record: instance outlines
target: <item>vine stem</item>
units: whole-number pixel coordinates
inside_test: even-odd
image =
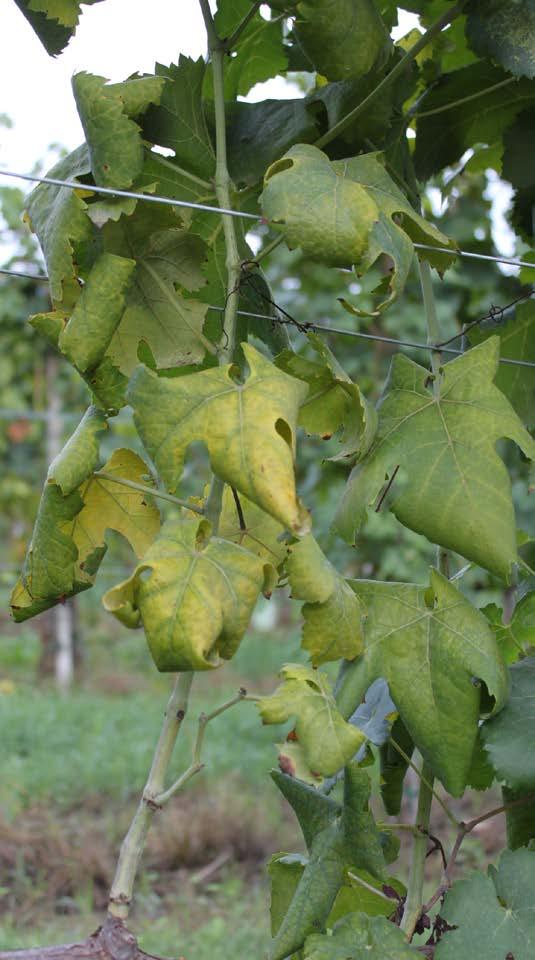
[[[461,14],[468,0],[459,0],[423,34],[398,63],[369,94],[366,98],[314,143],[319,149],[329,143],[350,126],[407,68],[417,56],[430,42],[439,33],[449,24]]]
[[[405,932],[408,942],[412,937],[423,908],[423,891],[425,862],[427,849],[427,833],[429,826],[433,794],[432,786],[434,778],[431,768],[423,761],[421,771],[418,804],[415,825],[417,832],[413,837],[412,858],[406,900],[400,927]]]
[[[448,818],[455,828],[459,828],[459,822],[434,788],[433,783],[433,777],[427,779],[423,770],[420,770],[410,757],[391,736],[389,741],[394,748],[417,775],[421,781],[432,793],[435,799],[439,804]]]
[[[216,31],[208,0],[199,0],[207,34],[209,54],[212,62],[214,94],[216,156],[215,188],[217,200],[220,207],[228,210],[233,209],[231,195],[231,181],[228,169],[227,155],[224,84],[224,60],[227,50],[236,39],[236,31],[228,41],[220,40]],[[236,324],[241,268],[236,227],[233,217],[222,213],[222,219],[226,252],[227,292],[224,312],[222,338],[218,351],[219,363],[225,364],[233,362],[236,346]],[[217,535],[222,506],[224,482],[218,477],[214,475],[206,504],[205,513],[212,526],[213,533]],[[237,29],[240,33],[251,17],[256,12],[255,3]]]
[[[125,921],[128,916],[137,872],[154,812],[159,808],[154,799],[163,791],[167,771],[175,743],[187,710],[194,673],[190,672],[178,674],[165,712],[163,724],[155,751],[149,775],[137,809],[122,844],[114,878],[110,892],[108,909],[109,915]]]
[[[165,500],[173,504],[187,509],[202,516],[206,513],[202,507],[198,507],[185,500],[176,497],[158,489],[129,480],[104,471],[98,471],[94,471],[93,476],[99,478],[109,481],[157,498]]]
[[[479,824],[514,807],[525,805],[535,802],[535,793],[531,793],[495,808],[467,822],[458,824],[458,832],[450,855],[444,871],[442,882],[427,903],[423,907],[421,911],[427,913],[434,905],[447,891],[452,883],[452,874],[462,843],[467,835],[473,831]]]

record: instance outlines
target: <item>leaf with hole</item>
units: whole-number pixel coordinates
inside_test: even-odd
[[[393,261],[389,296],[376,308],[379,312],[392,303],[403,289],[413,257],[412,240],[433,247],[450,248],[453,254],[430,250],[420,251],[420,256],[442,271],[453,262],[454,242],[417,214],[381,164],[378,153],[331,162],[325,153],[310,145],[297,145],[267,169],[262,199],[263,212],[273,226],[282,233],[290,249],[300,247],[305,255],[331,266],[347,267],[353,265],[359,275],[364,274],[383,252]]]
[[[242,344],[250,372],[242,384],[233,379],[233,367],[225,366],[171,380],[159,378],[146,368],[139,368],[133,379],[129,396],[139,433],[167,488],[174,492],[181,478],[186,449],[194,441],[203,441],[208,450],[212,467],[217,475],[292,531],[303,534],[308,531],[310,518],[296,497],[293,457],[298,406],[306,391],[303,384],[279,370],[250,345]]]

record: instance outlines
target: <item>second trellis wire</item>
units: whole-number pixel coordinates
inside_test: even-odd
[[[304,332],[308,330],[319,330],[336,335],[340,335],[359,338],[364,340],[382,342],[395,346],[401,346],[428,351],[435,351],[455,355],[462,355],[463,351],[449,347],[441,347],[430,344],[392,338],[380,335],[361,332],[310,322],[305,324],[295,323],[296,327]],[[44,282],[48,282],[48,277],[44,275],[36,275],[0,268],[0,274]],[[277,317],[241,310],[236,311],[241,316],[262,320],[272,323],[277,323]],[[535,368],[535,362],[500,357],[499,363],[530,368]],[[224,307],[209,305],[208,309],[213,311],[224,312]],[[457,335],[462,337],[462,331]]]

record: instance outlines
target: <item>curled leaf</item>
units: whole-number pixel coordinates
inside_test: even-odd
[[[160,671],[207,670],[218,666],[222,659],[230,659],[237,650],[264,582],[264,562],[240,546],[210,535],[209,524],[205,521],[183,515],[168,520],[131,577],[108,592],[103,599],[104,607],[130,626],[142,622],[154,661]]]

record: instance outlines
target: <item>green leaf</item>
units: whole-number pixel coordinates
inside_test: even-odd
[[[444,75],[422,102],[421,116],[417,121],[417,134],[414,161],[418,177],[424,181],[459,159],[465,151],[477,143],[493,144],[500,138],[519,112],[532,104],[535,96],[535,85],[526,80],[505,84],[510,77],[506,72],[484,60]]]
[[[75,302],[80,293],[78,265],[81,249],[90,243],[94,229],[86,213],[87,206],[82,198],[85,188],[80,185],[80,196],[77,190],[41,183],[29,196],[27,206],[27,216],[31,229],[37,235],[45,260],[49,281],[49,291],[53,303],[68,308]],[[55,179],[74,180],[91,172],[85,144],[54,166],[46,175]]]
[[[510,667],[511,685],[511,693],[501,713],[487,721],[483,726],[482,734],[485,747],[498,777],[513,789],[535,789],[535,757],[532,747],[535,734],[535,716],[533,712],[533,702],[535,694],[535,657],[524,659]]]
[[[296,8],[298,16],[294,27],[296,36],[305,53],[319,73],[330,80],[344,80],[361,77],[371,69],[378,58],[385,60],[391,49],[391,43],[384,23],[378,12],[373,0],[301,0]]]
[[[104,356],[101,362],[94,368],[85,373],[78,371],[86,382],[93,393],[95,400],[103,409],[109,413],[115,412],[126,404],[126,388],[128,381],[114,365],[109,356]],[[32,315],[28,322],[58,350],[60,337],[69,321],[69,315],[60,311],[55,311],[50,313]]]
[[[273,855],[267,865],[267,872],[270,879],[271,889],[270,913],[271,921],[271,936],[275,937],[295,893],[308,859],[296,854],[278,853]]]
[[[389,297],[377,307],[377,311],[383,310],[398,296],[404,285],[413,257],[412,240],[455,250],[454,243],[415,212],[374,154],[333,162],[314,146],[296,145],[266,171],[264,191],[261,198],[264,213],[274,227],[282,232],[289,247],[301,247],[305,255],[331,266],[345,267],[354,264],[359,275],[365,273],[381,253],[387,253],[395,261]],[[433,265],[442,270],[452,263],[452,254],[426,251],[420,254]]]
[[[492,322],[474,327],[468,334],[470,342],[477,344],[496,334],[500,337],[500,358],[519,360],[535,356],[535,301],[528,301],[517,306],[513,315],[508,317],[504,322]],[[530,368],[500,363],[495,380],[497,386],[508,398],[521,420],[529,427],[535,426],[535,368]]]
[[[104,253],[96,261],[69,320],[60,334],[58,345],[63,354],[84,374],[97,367],[102,361],[123,313],[126,293],[135,265],[133,260]]]
[[[318,110],[304,98],[292,100],[266,100],[256,103],[238,101],[228,104],[226,109],[227,129],[227,141],[229,170],[233,180],[239,186],[248,186],[261,182],[268,167],[291,147],[296,142],[309,143],[318,138],[320,134]]]
[[[81,7],[81,0],[15,0],[17,5],[33,28],[46,50],[51,56],[55,56],[61,52],[74,34],[78,23]],[[100,2],[102,0],[83,0],[85,6]]]
[[[286,71],[288,64],[283,42],[282,22],[266,20],[257,12],[242,32],[234,49],[234,56],[229,59],[225,65],[225,99],[232,100],[239,96],[245,96],[253,86]],[[251,4],[250,0],[219,0],[215,21],[216,32],[222,37],[229,37],[250,10]]]
[[[400,813],[403,796],[403,786],[408,767],[407,763],[391,742],[387,741],[380,747],[380,768],[381,780],[380,785],[381,795],[386,811],[391,817]],[[391,733],[392,740],[401,747],[408,757],[412,756],[414,749],[414,743],[402,720],[398,717],[393,725]]]
[[[107,592],[103,599],[104,607],[124,620],[124,607],[133,620],[137,611],[144,628],[151,653],[158,669],[162,671],[207,670],[219,666],[223,659],[230,659],[238,648],[264,582],[264,565],[261,560],[240,546],[210,535],[210,527],[206,521],[189,517],[184,514],[165,521],[160,533],[130,578]]]
[[[335,156],[354,155],[369,148],[369,141],[382,145],[394,118],[400,114],[404,102],[410,98],[416,86],[417,70],[413,68],[405,71],[396,83],[386,88],[380,98],[375,100],[328,147],[329,154]],[[318,120],[321,124],[321,134],[333,127],[368,96],[394,67],[403,54],[397,49],[386,65],[380,69],[376,67],[359,79],[330,83],[318,87],[308,95],[305,102],[311,109],[315,108],[319,113]],[[296,137],[294,142],[307,142],[302,138]]]
[[[81,71],[73,76],[72,83],[75,100],[88,145],[92,173],[96,184],[111,188],[128,189],[141,172],[143,166],[144,152],[140,128],[130,117],[145,112],[150,103],[158,103],[164,83],[160,77],[146,77],[110,85],[105,78]]]
[[[314,666],[333,660],[344,659],[351,660],[363,651],[362,623],[364,612],[359,600],[343,578],[326,558],[313,536],[310,534],[290,547],[286,565],[293,598],[306,601],[301,609],[304,620],[302,647],[309,652]]]
[[[215,154],[207,127],[202,104],[202,89],[206,68],[203,57],[195,61],[181,54],[177,65],[172,64],[168,67],[157,63],[155,70],[157,76],[166,79],[159,105],[151,107],[147,112],[142,122],[143,134],[145,138],[156,144],[173,150],[175,160],[192,174],[209,181],[215,174]]]
[[[300,407],[298,423],[309,433],[328,439],[341,429],[341,450],[333,459],[347,458],[357,454],[362,457],[372,444],[377,427],[377,414],[372,404],[367,401],[357,385],[352,382],[322,339],[317,334],[309,334],[307,339],[318,355],[318,360],[309,360],[289,350],[283,351],[275,360],[278,367],[293,376],[307,383],[309,387],[308,394]]]
[[[516,791],[504,786],[502,790],[503,804],[518,804],[505,811],[507,839],[508,848],[514,850],[528,845],[535,837],[535,797],[532,790],[522,791]]]
[[[483,957],[487,960],[501,960],[512,956],[516,960],[532,960],[535,948],[535,853],[520,848],[514,852],[506,851],[502,855],[497,872],[492,867],[486,875],[478,871],[466,879],[457,881],[447,895],[440,915],[457,929],[446,931],[435,951],[435,960],[472,960],[476,957]]]
[[[305,666],[290,664],[283,666],[280,675],[283,681],[273,695],[259,699],[258,706],[264,724],[283,724],[291,717],[296,716],[296,734],[304,752],[306,761],[312,770],[326,776],[334,775],[353,757],[365,739],[360,731],[345,721],[337,708],[328,679],[318,671]]]
[[[337,694],[337,704],[343,715],[347,715],[360,700],[362,691],[379,676],[385,679],[404,725],[419,750],[450,793],[457,796],[463,792],[470,767],[477,733],[480,709],[480,680],[484,682],[499,711],[508,693],[507,673],[486,620],[442,575],[431,569],[430,587],[367,581],[349,581],[367,610],[364,655],[346,669]]]
[[[479,791],[484,791],[489,789],[493,784],[495,777],[495,772],[490,761],[488,753],[485,751],[482,736],[482,727],[480,726],[476,740],[470,769],[467,781],[467,786]]]
[[[397,898],[388,896],[383,892],[385,888],[390,887],[397,892],[401,899],[406,893],[406,889],[402,883],[393,877],[387,877],[385,886],[365,870],[350,869],[346,875],[344,884],[340,889],[331,912],[326,923],[327,928],[332,928],[340,919],[348,914],[358,912],[373,916],[391,917],[395,912],[399,903]]]
[[[114,364],[107,352],[124,312],[126,294],[135,265],[135,261],[104,252],[96,259],[81,294],[70,315],[57,311],[47,314],[37,314],[30,318],[30,324],[70,360],[89,386],[98,402],[107,410],[116,410],[124,406],[127,380]]]
[[[502,610],[495,604],[490,604],[482,609],[495,633],[497,643],[505,660],[509,664],[513,663],[535,646],[535,591],[531,591],[523,596],[517,603],[511,620],[505,625],[502,619]]]
[[[517,77],[535,77],[535,49],[532,41],[535,30],[535,0],[516,0],[512,3],[507,3],[502,0],[471,0],[467,9],[467,36],[473,50],[482,58],[488,57],[497,61],[507,70]]]
[[[308,937],[305,944],[304,960],[414,960],[415,952],[406,941],[404,933],[398,927],[381,917],[369,917],[362,913],[352,913],[337,923],[331,935],[321,934],[314,934]]]
[[[232,380],[232,366],[219,367],[171,380],[160,379],[145,368],[139,368],[133,379],[129,396],[139,433],[167,488],[174,492],[181,478],[185,453],[189,445],[196,440],[204,442],[208,450],[212,467],[216,474],[289,529],[302,534],[308,532],[310,519],[296,497],[293,464],[293,456],[298,406],[306,388],[299,382],[280,371],[249,345],[242,344],[250,372],[243,384]]]
[[[534,232],[533,213],[533,206],[535,202],[535,177],[532,164],[530,160],[535,146],[533,127],[534,109],[527,109],[517,115],[515,120],[506,131],[503,138],[503,153],[502,174],[505,179],[509,180],[515,189],[512,217],[512,221],[516,230],[531,240]],[[532,271],[527,270],[529,280],[529,275]]]
[[[506,580],[517,557],[516,529],[510,482],[505,466],[495,450],[496,440],[509,437],[530,457],[534,456],[535,444],[519,420],[509,402],[492,383],[498,364],[499,338],[491,338],[445,366],[441,377],[439,394],[435,395],[429,383],[429,371],[400,354],[394,358],[383,398],[379,407],[379,427],[374,443],[364,460],[354,468],[336,518],[336,529],[349,541],[365,519],[366,510],[376,502],[386,481],[391,481],[397,467],[401,475],[395,478],[394,491],[399,491],[390,508],[400,522],[438,544],[457,552]]]
[[[340,813],[340,805],[330,797],[298,779],[273,769],[270,775],[276,785],[292,808],[298,820],[308,851],[311,851],[316,837],[337,818]]]
[[[103,230],[105,249],[114,254],[133,259],[136,267],[126,300],[125,310],[108,351],[112,360],[125,375],[130,375],[137,364],[139,343],[144,341],[148,344],[157,365],[162,368],[200,362],[208,349],[213,352],[214,348],[202,332],[208,306],[190,298],[190,293],[199,290],[205,283],[202,268],[206,254],[205,245],[201,238],[181,228],[180,217],[170,208],[154,209],[155,205],[140,205],[131,217],[123,217],[117,222],[108,222]]]
[[[277,869],[279,880],[283,880],[283,887],[279,894],[281,901],[289,892],[289,884],[297,880],[291,901],[284,916],[280,917],[282,903],[278,904],[277,929],[270,953],[270,960],[280,960],[301,947],[306,936],[323,925],[329,915],[344,879],[347,864],[369,871],[375,877],[383,878],[385,867],[383,848],[384,835],[379,833],[369,810],[370,780],[366,772],[353,763],[345,768],[344,799],[342,807],[324,795],[307,786],[281,774],[273,773],[273,778],[296,812],[310,853],[300,877],[294,868],[284,878],[282,863]]]

